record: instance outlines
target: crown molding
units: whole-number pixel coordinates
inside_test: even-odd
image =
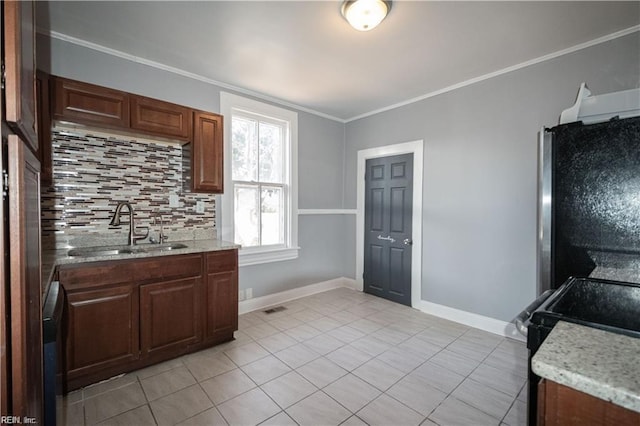
[[[344,124],[421,101],[505,74],[566,55],[640,31],[640,24],[583,43],[542,56],[508,67],[470,79],[449,86],[432,92],[349,118],[343,119],[257,92],[212,79],[184,70],[146,59],[61,33],[40,28],[36,29],[38,33],[46,36],[141,64],[214,85],[276,104],[312,114],[321,117]]]
[[[261,100],[305,112],[334,121],[345,123],[344,119],[332,116],[318,111],[258,92],[219,81],[194,73],[181,69],[133,55],[114,49],[84,40],[78,38],[54,31],[50,31],[40,28],[36,28],[37,33],[55,39],[63,41],[123,59],[148,66],[202,82],[218,86],[222,88],[257,98]]]
[[[558,51],[542,56],[508,67],[464,81],[429,93],[378,109],[343,120],[347,123],[401,107],[443,94],[461,88],[486,80],[543,62],[606,42],[640,31],[640,24],[584,43],[583,43]]]

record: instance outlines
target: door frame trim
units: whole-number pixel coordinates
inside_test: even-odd
[[[361,150],[357,151],[357,199],[356,222],[356,288],[363,292],[364,252],[364,226],[365,182],[366,160],[374,158],[413,153],[413,197],[412,220],[412,237],[413,241],[411,263],[411,306],[418,309],[422,300],[422,267],[422,211],[424,144],[424,140],[417,140],[408,142]]]

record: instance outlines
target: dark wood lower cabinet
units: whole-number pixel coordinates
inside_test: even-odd
[[[113,376],[231,340],[237,327],[238,300],[237,249],[218,252],[68,265],[59,266],[59,280],[67,295],[63,326],[63,339],[66,349],[65,390],[69,391]]]
[[[211,253],[207,255],[206,265],[207,269],[206,310],[206,340],[211,341],[220,340],[237,330],[238,326],[238,304],[237,273],[237,251],[230,251]]]
[[[538,385],[538,416],[537,425],[542,426],[586,426],[590,425],[611,426],[640,426],[640,414],[625,408],[574,389],[549,380],[542,380]]]
[[[200,303],[201,297],[201,278],[194,278],[149,284],[140,286],[140,315],[141,337],[141,356],[145,357],[166,354],[170,355],[191,345],[198,343],[201,339]]]
[[[100,289],[76,290],[67,293],[67,323],[66,331],[67,343],[66,347],[67,373],[69,379],[74,379],[95,371],[115,366],[138,359],[139,353],[138,322],[137,312],[138,300],[137,289],[131,284],[123,284]]]

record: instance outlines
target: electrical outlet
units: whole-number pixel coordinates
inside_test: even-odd
[[[179,198],[177,194],[170,194],[169,197],[169,207],[179,207]]]
[[[205,211],[205,205],[204,201],[197,201],[196,204],[196,213],[204,213]]]
[[[238,297],[239,301],[244,301],[245,299],[245,291],[243,290],[239,290],[239,295]]]
[[[246,300],[247,299],[251,299],[253,297],[252,294],[252,288],[247,288],[245,291]]]

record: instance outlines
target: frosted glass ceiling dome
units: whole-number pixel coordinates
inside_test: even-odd
[[[368,31],[376,27],[387,15],[391,8],[391,1],[375,0],[349,0],[344,2],[341,9],[341,13],[354,29],[361,31]]]

